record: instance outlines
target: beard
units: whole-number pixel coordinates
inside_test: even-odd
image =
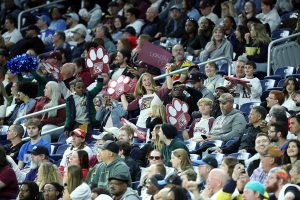
[[[179,55],[175,56],[175,60],[177,61],[181,61],[184,60],[184,55],[182,54],[177,54]]]
[[[279,187],[278,187],[277,183],[274,183],[271,185],[266,186],[266,191],[269,193],[273,193],[277,191]]]
[[[30,169],[37,169],[39,167],[38,163],[36,163],[32,161],[31,161],[30,165]]]

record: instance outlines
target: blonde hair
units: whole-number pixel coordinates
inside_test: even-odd
[[[82,184],[83,180],[82,170],[80,166],[78,165],[69,165],[67,169],[67,184],[68,192],[71,193],[80,185]]]
[[[151,80],[151,89],[154,93],[156,91],[155,86],[156,88],[156,85],[152,75],[151,74],[146,72],[142,74],[137,82],[135,89],[134,94],[135,97],[145,95],[147,91],[146,90],[142,85],[142,79],[146,76],[148,76]]]
[[[60,172],[56,165],[46,162],[48,163],[43,163],[39,166],[37,174],[37,179],[36,181],[40,189],[41,190],[44,185],[48,183],[55,182],[62,184],[62,177]]]
[[[271,39],[268,35],[266,31],[266,29],[264,24],[254,23],[251,26],[252,29],[252,26],[256,34],[256,37],[254,37],[253,42],[253,44],[258,45],[260,43],[262,43],[267,44],[271,42]]]
[[[157,148],[160,152],[161,150],[164,146],[165,145],[163,141],[162,142],[158,134],[158,133],[161,127],[161,126],[159,123],[157,126],[156,124],[153,130],[156,136],[156,140],[154,142],[154,146],[156,150]]]
[[[173,151],[172,150],[172,154],[176,157],[180,159],[180,166],[181,170],[185,171],[186,170],[192,167],[192,163],[189,157],[188,152],[184,149],[177,149]]]
[[[228,8],[229,12],[229,16],[235,17],[236,16],[237,16],[236,10],[235,10],[233,5],[231,1],[226,1],[222,3],[221,4],[221,9],[223,6]],[[222,16],[220,17],[224,18],[228,16],[224,16],[222,11],[221,14]]]
[[[50,101],[46,104],[45,104],[43,108],[46,109],[54,107],[58,105],[60,97],[61,97],[61,92],[60,87],[58,83],[53,81],[49,81],[46,85],[46,86],[48,85],[51,91],[51,97]],[[48,111],[48,118],[51,117],[56,117],[57,115],[57,109],[50,111]]]
[[[163,105],[152,105],[151,107],[152,117],[154,117],[158,118],[158,117],[162,119],[163,123],[166,123],[167,119],[166,121],[166,107]]]
[[[199,105],[202,104],[208,105],[212,107],[213,105],[213,101],[211,99],[207,98],[202,98],[198,100],[197,105],[197,106],[201,106]]]

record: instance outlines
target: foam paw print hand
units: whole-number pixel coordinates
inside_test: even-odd
[[[86,60],[86,65],[89,69],[90,68],[91,73],[94,74],[98,75],[102,73],[109,73],[109,56],[103,47],[102,48],[101,46],[96,49],[97,48],[90,48],[89,50],[85,62]]]
[[[108,94],[112,96],[112,98],[116,100],[120,99],[121,95],[130,91],[130,84],[131,78],[123,75],[122,75],[116,80],[111,80],[108,85]]]
[[[52,75],[56,80],[60,80],[61,79],[60,70],[55,64],[47,60],[42,63],[42,64],[47,72],[50,74],[52,74]]]
[[[174,125],[177,129],[178,130],[184,130],[188,124],[190,120],[191,119],[189,113],[188,115],[188,111],[189,107],[187,103],[176,98],[173,98],[172,103],[173,104],[167,104],[166,108],[167,110],[167,120],[170,124]]]

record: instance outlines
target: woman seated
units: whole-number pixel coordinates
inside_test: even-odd
[[[225,57],[230,59],[231,61],[233,57],[233,48],[230,42],[225,38],[225,34],[224,29],[222,26],[216,26],[213,31],[213,34],[210,42],[208,42],[204,49],[200,54],[200,62],[204,62],[208,60],[209,59],[214,59],[220,57]]]
[[[182,172],[188,169],[193,169],[192,163],[186,150],[184,149],[177,149],[173,151],[172,150],[171,159],[172,167],[175,168],[175,172],[180,176]]]
[[[64,121],[65,121],[66,113],[65,108],[61,108],[57,110],[52,110],[37,116],[35,117],[40,119],[43,125],[42,130],[42,131],[43,138],[49,142],[54,139],[58,138],[61,131],[55,131],[50,134],[44,135],[43,134],[45,132],[49,130],[51,130],[58,127],[59,126],[63,125]],[[33,113],[39,111],[57,106],[65,103],[65,102],[61,97],[61,93],[60,89],[59,84],[53,81],[49,81],[46,85],[44,92],[44,96],[37,100],[36,104],[35,105],[30,112]]]
[[[205,65],[205,74],[207,75],[207,79],[203,81],[206,88],[210,90],[212,92],[214,92],[217,87],[222,86],[223,86],[224,80],[221,75],[217,74],[218,68],[217,64],[214,62],[210,62]]]
[[[296,112],[300,111],[300,108],[298,107],[293,99],[293,95],[294,91],[300,90],[299,89],[299,87],[297,79],[292,77],[290,77],[286,79],[283,86],[283,91],[285,98],[285,100],[283,104],[281,105],[284,106],[288,111],[292,112]]]

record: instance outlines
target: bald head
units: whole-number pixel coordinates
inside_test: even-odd
[[[75,66],[77,66],[73,63],[66,63],[62,66],[61,70],[61,74],[63,79],[64,80],[68,79],[74,76],[75,70]]]
[[[215,193],[219,191],[219,190],[223,188],[223,187],[227,181],[229,177],[228,178],[228,174],[222,169],[217,168],[213,169],[212,169],[209,174],[207,180],[207,187],[211,189]]]

